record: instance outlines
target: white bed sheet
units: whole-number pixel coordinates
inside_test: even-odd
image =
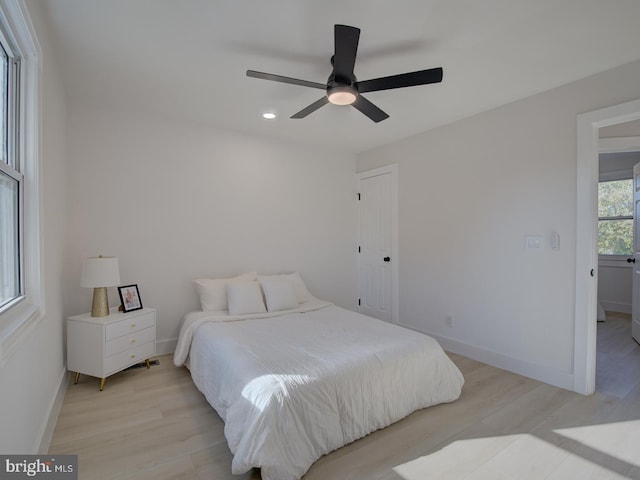
[[[241,474],[255,467],[260,467],[263,480],[298,480],[319,457],[340,447],[399,420],[416,410],[459,398],[464,380],[462,374],[431,337],[319,301],[303,308],[258,319],[254,314],[245,319],[203,312],[187,314],[174,360],[180,366],[189,354],[189,366],[194,383],[225,422],[225,435],[233,455],[232,473]]]

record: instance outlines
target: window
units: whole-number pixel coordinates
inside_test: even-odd
[[[20,97],[18,78],[19,62],[6,40],[6,35],[0,35],[0,313],[23,295],[21,249],[22,229],[22,213],[24,209],[22,203],[23,176],[20,171],[20,164],[16,144],[13,140],[19,133],[16,110]]]
[[[0,0],[0,367],[16,352],[44,315],[44,285],[42,271],[42,237],[40,233],[40,212],[41,206],[39,144],[39,53],[37,40],[23,0]]]
[[[611,181],[600,182],[598,194],[598,255],[628,256],[633,254],[633,179]]]

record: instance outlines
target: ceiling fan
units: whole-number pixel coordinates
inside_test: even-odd
[[[304,118],[326,104],[331,103],[337,105],[352,105],[357,109],[376,123],[385,119],[390,116],[360,94],[364,93],[413,86],[442,82],[443,71],[441,67],[361,81],[357,81],[353,71],[355,63],[360,33],[360,28],[343,25],[335,25],[334,32],[335,51],[331,59],[333,70],[325,84],[250,70],[245,73],[250,77],[326,90],[326,95],[290,117],[295,119]]]

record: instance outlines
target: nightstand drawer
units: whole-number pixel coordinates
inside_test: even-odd
[[[151,327],[141,330],[140,330],[118,337],[106,342],[105,352],[105,356],[109,357],[126,350],[131,349],[144,344],[155,340],[155,328]]]
[[[143,361],[155,354],[155,342],[150,342],[128,350],[124,351],[109,357],[105,359],[105,367],[106,375],[109,375],[114,372]]]
[[[155,317],[153,313],[147,313],[149,314],[140,315],[129,318],[106,325],[106,340],[108,341],[126,334],[148,328],[155,324]]]

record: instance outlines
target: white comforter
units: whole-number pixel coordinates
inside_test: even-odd
[[[233,455],[232,473],[241,474],[255,467],[260,467],[263,480],[298,480],[320,456],[399,420],[416,410],[440,403],[453,401],[459,397],[465,379],[433,338],[319,301],[292,311],[258,316],[232,317],[201,312],[188,314],[183,325],[174,360],[177,366],[183,364],[189,354],[189,366],[194,382],[225,422],[225,435]]]

